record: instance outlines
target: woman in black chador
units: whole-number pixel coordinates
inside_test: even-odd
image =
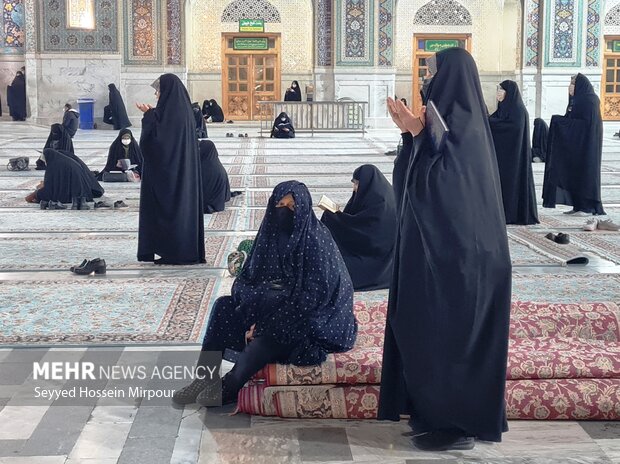
[[[108,158],[105,166],[97,179],[102,180],[103,172],[120,171],[125,171],[125,168],[121,165],[119,165],[119,161],[125,159],[129,159],[131,165],[135,165],[135,171],[141,174],[142,170],[143,158],[140,146],[133,136],[132,131],[128,129],[124,129],[120,131],[118,136],[109,148]]]
[[[74,154],[74,148],[71,137],[64,126],[58,123],[56,123],[51,125],[50,133],[43,149],[51,148],[57,150],[66,151]],[[44,170],[47,168],[42,156],[36,161],[36,170]]]
[[[227,173],[223,165],[221,164],[216,146],[211,140],[200,140],[199,145],[200,160],[202,181],[202,194],[203,210],[205,214],[210,214],[216,212],[224,211],[225,207],[225,203],[231,199],[231,194],[229,181]]]
[[[353,175],[354,191],[352,196],[343,211],[334,213],[326,210],[323,214],[321,220],[329,229],[344,259],[356,291],[376,290],[389,288],[391,282],[396,232],[396,206],[392,186],[375,165],[363,165],[355,170]]]
[[[573,78],[569,87],[569,107],[565,116],[553,116],[550,124],[548,155],[546,164],[543,191],[543,207],[554,208],[557,203],[574,207],[564,214],[593,215],[605,214],[601,200],[601,169],[603,128],[600,110],[600,101],[588,79],[581,73]]]
[[[200,167],[194,117],[188,92],[178,77],[172,74],[164,74],[154,84],[158,100],[156,108],[143,104],[137,106],[144,113],[140,146],[144,159],[140,200],[139,234],[138,241],[138,260],[154,262],[160,264],[196,264],[205,262],[204,226]],[[155,255],[162,257],[156,260]]]
[[[203,103],[203,111],[205,118],[210,118],[210,122],[220,123],[224,121],[224,114],[223,110],[216,101],[215,99],[209,100],[209,104],[206,113]]]
[[[199,103],[193,103],[192,108],[195,120],[195,124],[196,132],[198,138],[207,138],[208,136],[205,119],[203,116]]]
[[[271,138],[295,138],[295,130],[292,122],[289,116],[283,111],[274,121],[272,128],[271,134]]]
[[[415,447],[426,450],[472,449],[475,439],[498,442],[507,428],[504,399],[511,293],[511,266],[498,170],[494,147],[476,65],[470,54],[462,48],[452,48],[433,55],[437,70],[428,87],[425,101],[433,101],[446,122],[450,132],[441,152],[437,153],[428,129],[400,102],[388,101],[394,120],[404,134],[403,151],[413,151],[404,186],[397,238],[393,280],[390,290],[379,407],[379,419],[399,420],[401,414],[411,415],[410,424],[415,434],[413,441]]]
[[[46,165],[46,171],[43,184],[35,193],[35,201],[42,202],[41,209],[64,209],[61,203],[73,203],[73,209],[90,209],[86,202],[92,202],[94,198],[99,198],[103,195],[104,190],[81,160],[71,153],[46,147],[43,152],[41,159]]]
[[[497,157],[505,216],[507,224],[527,225],[538,223],[536,196],[534,181],[531,163],[531,144],[529,132],[529,115],[523,102],[516,82],[507,80],[500,84],[497,95],[498,101],[497,111],[490,116],[489,120]]]
[[[132,125],[128,117],[125,105],[121,95],[115,84],[112,83],[108,85],[109,91],[109,104],[104,109],[104,122],[108,124],[112,124],[115,130],[121,130],[132,126]]]
[[[547,156],[548,138],[549,128],[545,121],[539,117],[534,120],[534,127],[532,141],[532,162],[546,162]]]
[[[9,113],[13,120],[14,121],[25,121],[27,116],[26,104],[26,84],[25,77],[22,71],[18,71],[10,86],[7,87],[7,103],[9,107]]]
[[[294,80],[289,88],[285,91],[284,101],[301,101],[302,99],[301,90],[298,81]]]
[[[309,191],[305,185],[295,181],[280,183],[274,190],[256,239],[242,270],[232,286],[232,295],[219,298],[214,304],[203,343],[199,366],[205,362],[203,352],[223,352],[227,349],[240,352],[234,368],[222,380],[222,403],[235,402],[239,391],[250,378],[267,364],[276,362],[304,366],[320,364],[331,353],[348,351],[353,347],[358,327],[353,312],[353,289],[345,264],[328,230],[315,216]],[[189,386],[175,393],[174,402],[181,404],[197,403],[212,407],[219,393],[219,385],[198,379]]]

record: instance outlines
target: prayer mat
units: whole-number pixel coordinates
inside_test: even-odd
[[[316,163],[308,164],[279,164],[252,165],[252,174],[265,175],[280,175],[303,176],[316,171]],[[347,175],[352,177],[354,171],[364,163],[359,161],[348,163],[330,163],[327,167],[330,174],[338,174]],[[375,166],[390,180],[394,167],[393,162],[373,162],[372,164]]]
[[[620,232],[602,231],[598,231],[588,232],[585,231],[577,233],[571,233],[571,241],[580,247],[589,252],[595,253],[603,258],[613,262],[618,265],[620,265]]]
[[[563,214],[563,211],[570,209],[568,207],[554,210],[550,209],[544,209],[539,212],[539,218],[542,226],[552,228],[567,228],[580,230],[580,232],[588,219],[612,219],[615,223],[620,223],[620,207],[604,206],[607,216],[596,216],[576,217],[572,215]]]
[[[570,274],[546,273],[534,273],[520,274],[518,267],[513,274],[512,285],[512,301],[519,301],[569,303],[580,303],[597,301],[619,302],[620,275],[599,273],[585,274],[578,273]]]
[[[587,264],[589,261],[588,257],[578,248],[571,244],[561,245],[545,237],[545,232],[539,232],[523,228],[512,228],[508,230],[508,235],[511,240],[526,246],[538,253],[544,255],[562,265],[575,264]]]
[[[48,281],[0,281],[0,299],[3,303],[0,313],[0,344],[50,344],[67,343],[72,344],[121,343],[196,343],[200,341],[204,323],[217,291],[217,278],[176,278],[106,279],[77,277],[70,280]]]

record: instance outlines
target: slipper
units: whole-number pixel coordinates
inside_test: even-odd
[[[559,244],[569,244],[570,242],[570,237],[568,234],[560,233],[555,237],[555,242]]]

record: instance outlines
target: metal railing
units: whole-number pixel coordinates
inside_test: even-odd
[[[332,132],[365,133],[365,120],[368,109],[368,102],[360,102],[352,101],[328,101],[282,102],[264,101],[258,102],[261,116],[261,137],[265,133],[270,134],[275,117],[284,111],[291,119],[296,133],[319,133]]]

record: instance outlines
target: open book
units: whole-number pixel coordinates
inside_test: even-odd
[[[341,210],[340,209],[339,205],[323,194],[317,206],[322,209],[334,213],[335,213]]]

